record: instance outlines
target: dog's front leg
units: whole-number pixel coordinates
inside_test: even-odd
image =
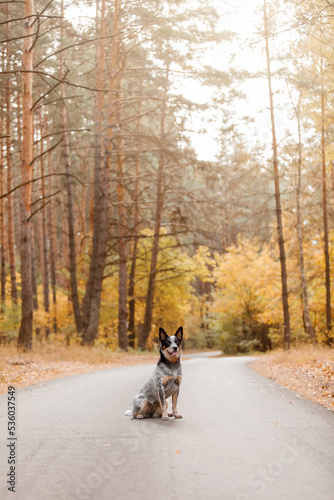
[[[161,408],[162,416],[162,420],[169,420],[168,413],[167,414],[168,404],[165,399],[165,393],[164,388],[162,382],[160,382],[158,386],[158,391],[159,403]]]
[[[179,393],[179,387],[176,392],[173,393],[172,398],[172,408],[173,414],[176,419],[179,419],[183,418],[179,413],[178,415],[177,406],[177,401]]]
[[[182,376],[180,375],[178,375],[175,382],[177,386],[177,390],[172,394],[172,409],[173,413],[169,416],[175,415],[173,416],[177,419],[179,419],[183,418],[179,413],[178,415],[177,406],[177,402],[179,394],[180,386],[182,380]]]

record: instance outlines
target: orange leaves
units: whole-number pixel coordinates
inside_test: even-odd
[[[300,394],[327,407],[334,412],[334,358],[332,350],[318,349],[312,349],[301,351],[293,350],[288,354],[278,353],[264,357],[255,364],[254,368],[265,376],[269,376],[291,390],[298,392],[295,397],[301,400]],[[287,360],[288,355],[290,360]]]

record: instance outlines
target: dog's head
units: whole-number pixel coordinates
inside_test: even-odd
[[[183,337],[183,326],[179,327],[174,336],[170,336],[165,332],[163,328],[159,328],[159,339],[161,343],[161,347],[160,350],[163,356],[170,362],[175,363],[179,359],[181,351],[181,345]]]

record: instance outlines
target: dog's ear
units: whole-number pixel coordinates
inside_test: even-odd
[[[159,338],[160,342],[161,342],[167,338],[168,336],[164,329],[160,327],[159,330]]]
[[[181,342],[183,338],[183,327],[181,327],[183,326],[179,327],[175,335]]]

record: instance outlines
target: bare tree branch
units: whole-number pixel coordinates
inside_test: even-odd
[[[48,149],[44,151],[40,154],[34,158],[33,159],[31,164],[32,164],[37,160],[43,156],[47,153],[48,153],[55,149],[63,140],[63,138],[61,138],[56,144],[52,146]]]
[[[43,76],[47,77],[52,78],[61,83],[64,83],[71,86],[84,89],[95,92],[106,92],[105,90],[101,90],[89,87],[82,85],[75,84],[69,81],[65,80],[63,80],[55,76],[48,73],[42,71],[38,71],[34,70],[30,71],[20,69],[18,70],[10,70],[0,71],[0,74],[11,74],[26,73],[30,72],[31,73],[36,74],[41,77]]]
[[[47,174],[43,176],[40,176],[20,184],[16,186],[9,191],[8,191],[0,196],[0,199],[4,198],[8,196],[12,193],[16,191],[24,186],[42,179],[42,178],[46,178],[54,176],[67,176],[70,174],[64,173],[54,173],[50,174]],[[90,183],[84,182],[82,182],[79,178],[72,174],[69,175],[84,187],[88,186],[89,184]]]

